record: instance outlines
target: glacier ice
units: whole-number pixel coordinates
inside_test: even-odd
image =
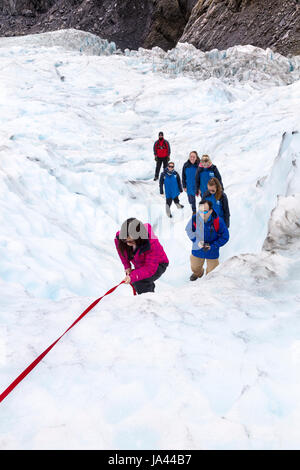
[[[51,47],[59,47],[66,50],[75,51],[87,55],[123,55],[129,59],[131,64],[146,73],[150,71],[165,74],[171,77],[186,75],[201,80],[216,78],[226,83],[241,84],[249,82],[255,87],[264,87],[272,85],[288,85],[300,79],[300,56],[286,57],[269,49],[264,50],[251,45],[241,46],[235,46],[222,51],[216,49],[204,52],[187,43],[178,43],[175,48],[166,52],[158,47],[148,50],[141,48],[137,51],[126,49],[123,54],[114,43],[90,33],[74,29],[66,29],[57,31],[17,37],[0,38],[0,48],[26,48],[27,44],[30,48]]]
[[[111,55],[118,52],[115,43],[99,37],[94,34],[74,29],[67,29],[23,36],[21,37],[0,37],[0,48],[21,48],[25,50],[27,46],[31,49],[55,47],[62,48],[65,50],[75,51],[83,54],[92,55]]]
[[[113,245],[114,234],[124,219],[133,215],[152,223],[170,259],[170,268],[157,284],[156,293],[134,297],[125,285],[104,300],[68,334],[1,405],[0,448],[5,449],[277,449],[299,448],[300,341],[299,178],[299,127],[300,87],[298,58],[286,58],[247,46],[226,51],[200,52],[185,44],[166,54],[162,50],[118,52],[83,32],[66,32],[18,38],[0,38],[0,260],[0,382],[2,391],[30,362],[60,335],[94,299],[122,280],[123,271]],[[152,143],[162,128],[171,144],[172,157],[179,172],[192,149],[209,154],[221,172],[231,209],[230,242],[222,249],[220,266],[197,284],[188,282],[190,245],[183,228],[191,214],[184,193],[180,198],[186,207],[170,221],[165,218],[163,203],[153,179],[154,164]],[[87,36],[92,43],[81,50]]]
[[[171,76],[186,75],[201,80],[206,80],[210,78],[217,78],[229,84],[236,84],[249,82],[256,87],[275,85],[288,85],[300,79],[300,56],[288,58],[276,53],[269,49],[264,50],[254,46],[234,46],[224,51],[214,50],[203,52],[197,49],[193,45],[186,43],[179,43],[175,48],[167,52],[155,47],[150,51],[141,48],[137,51],[127,51],[126,54],[130,57],[135,57],[140,60],[148,61],[152,61],[152,71],[165,73]]]
[[[300,245],[300,192],[287,196],[278,196],[277,206],[272,211],[268,226],[268,232],[267,237],[263,245],[263,249],[267,251],[278,250],[294,250],[299,251]]]

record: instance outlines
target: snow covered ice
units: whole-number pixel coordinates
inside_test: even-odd
[[[166,54],[162,50],[118,52],[114,45],[82,32],[68,31],[16,38],[0,38],[0,308],[0,393],[48,346],[57,339],[91,302],[123,279],[123,270],[112,240],[124,219],[134,216],[152,224],[171,262],[166,274],[156,283],[156,293],[133,297],[131,287],[123,285],[100,303],[70,331],[12,393],[0,405],[0,449],[300,449],[300,258],[299,254],[300,198],[300,114],[299,57],[288,58],[247,46],[203,53],[185,44]],[[154,176],[153,143],[161,129],[170,143],[175,167],[180,172],[191,150],[209,154],[221,173],[231,210],[230,241],[221,251],[221,265],[205,278],[190,284],[189,258],[191,246],[184,229],[191,213],[185,193],[179,199],[186,206],[182,212],[172,208],[173,220],[167,220]]]

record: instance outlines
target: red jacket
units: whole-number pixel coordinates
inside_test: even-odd
[[[168,141],[164,139],[158,139],[154,144],[153,151],[154,149],[154,155],[159,158],[162,158],[169,157],[171,152],[170,146]]]

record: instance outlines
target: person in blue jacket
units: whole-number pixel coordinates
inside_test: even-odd
[[[184,207],[184,206],[180,204],[178,196],[183,191],[181,182],[179,174],[174,170],[175,165],[174,162],[169,162],[167,168],[163,172],[160,177],[159,183],[160,187],[160,194],[164,195],[164,190],[165,188],[166,206],[166,212],[168,217],[172,217],[170,209],[173,200],[176,206],[176,207],[180,209]]]
[[[202,197],[205,191],[207,191],[207,184],[210,179],[214,177],[218,178],[221,184],[222,188],[223,188],[222,178],[218,169],[216,165],[212,164],[211,160],[209,156],[205,154],[206,155],[202,155],[200,163],[197,170],[195,178],[196,190],[196,194]]]
[[[217,215],[213,208],[212,201],[202,200],[199,205],[199,209],[197,213],[192,216],[186,227],[186,231],[188,236],[193,243],[190,259],[192,274],[189,280],[194,281],[204,275],[204,264],[206,259],[206,274],[212,271],[219,263],[219,249],[229,241],[229,232],[223,219]]]
[[[196,151],[192,151],[189,155],[189,159],[184,163],[182,171],[182,185],[185,192],[187,192],[188,200],[192,208],[193,213],[196,213],[196,185],[195,178],[196,174],[200,161],[200,160]]]
[[[214,211],[221,217],[222,217],[228,229],[229,228],[230,222],[230,213],[229,208],[228,199],[222,188],[218,178],[214,177],[209,180],[207,184],[208,190],[203,194],[202,199],[209,200],[212,202]]]

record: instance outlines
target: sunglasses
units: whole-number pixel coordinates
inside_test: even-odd
[[[203,211],[199,210],[200,213],[206,214],[210,211],[209,210],[205,210]]]
[[[207,163],[210,161],[208,159],[204,159],[200,161],[203,163]]]

